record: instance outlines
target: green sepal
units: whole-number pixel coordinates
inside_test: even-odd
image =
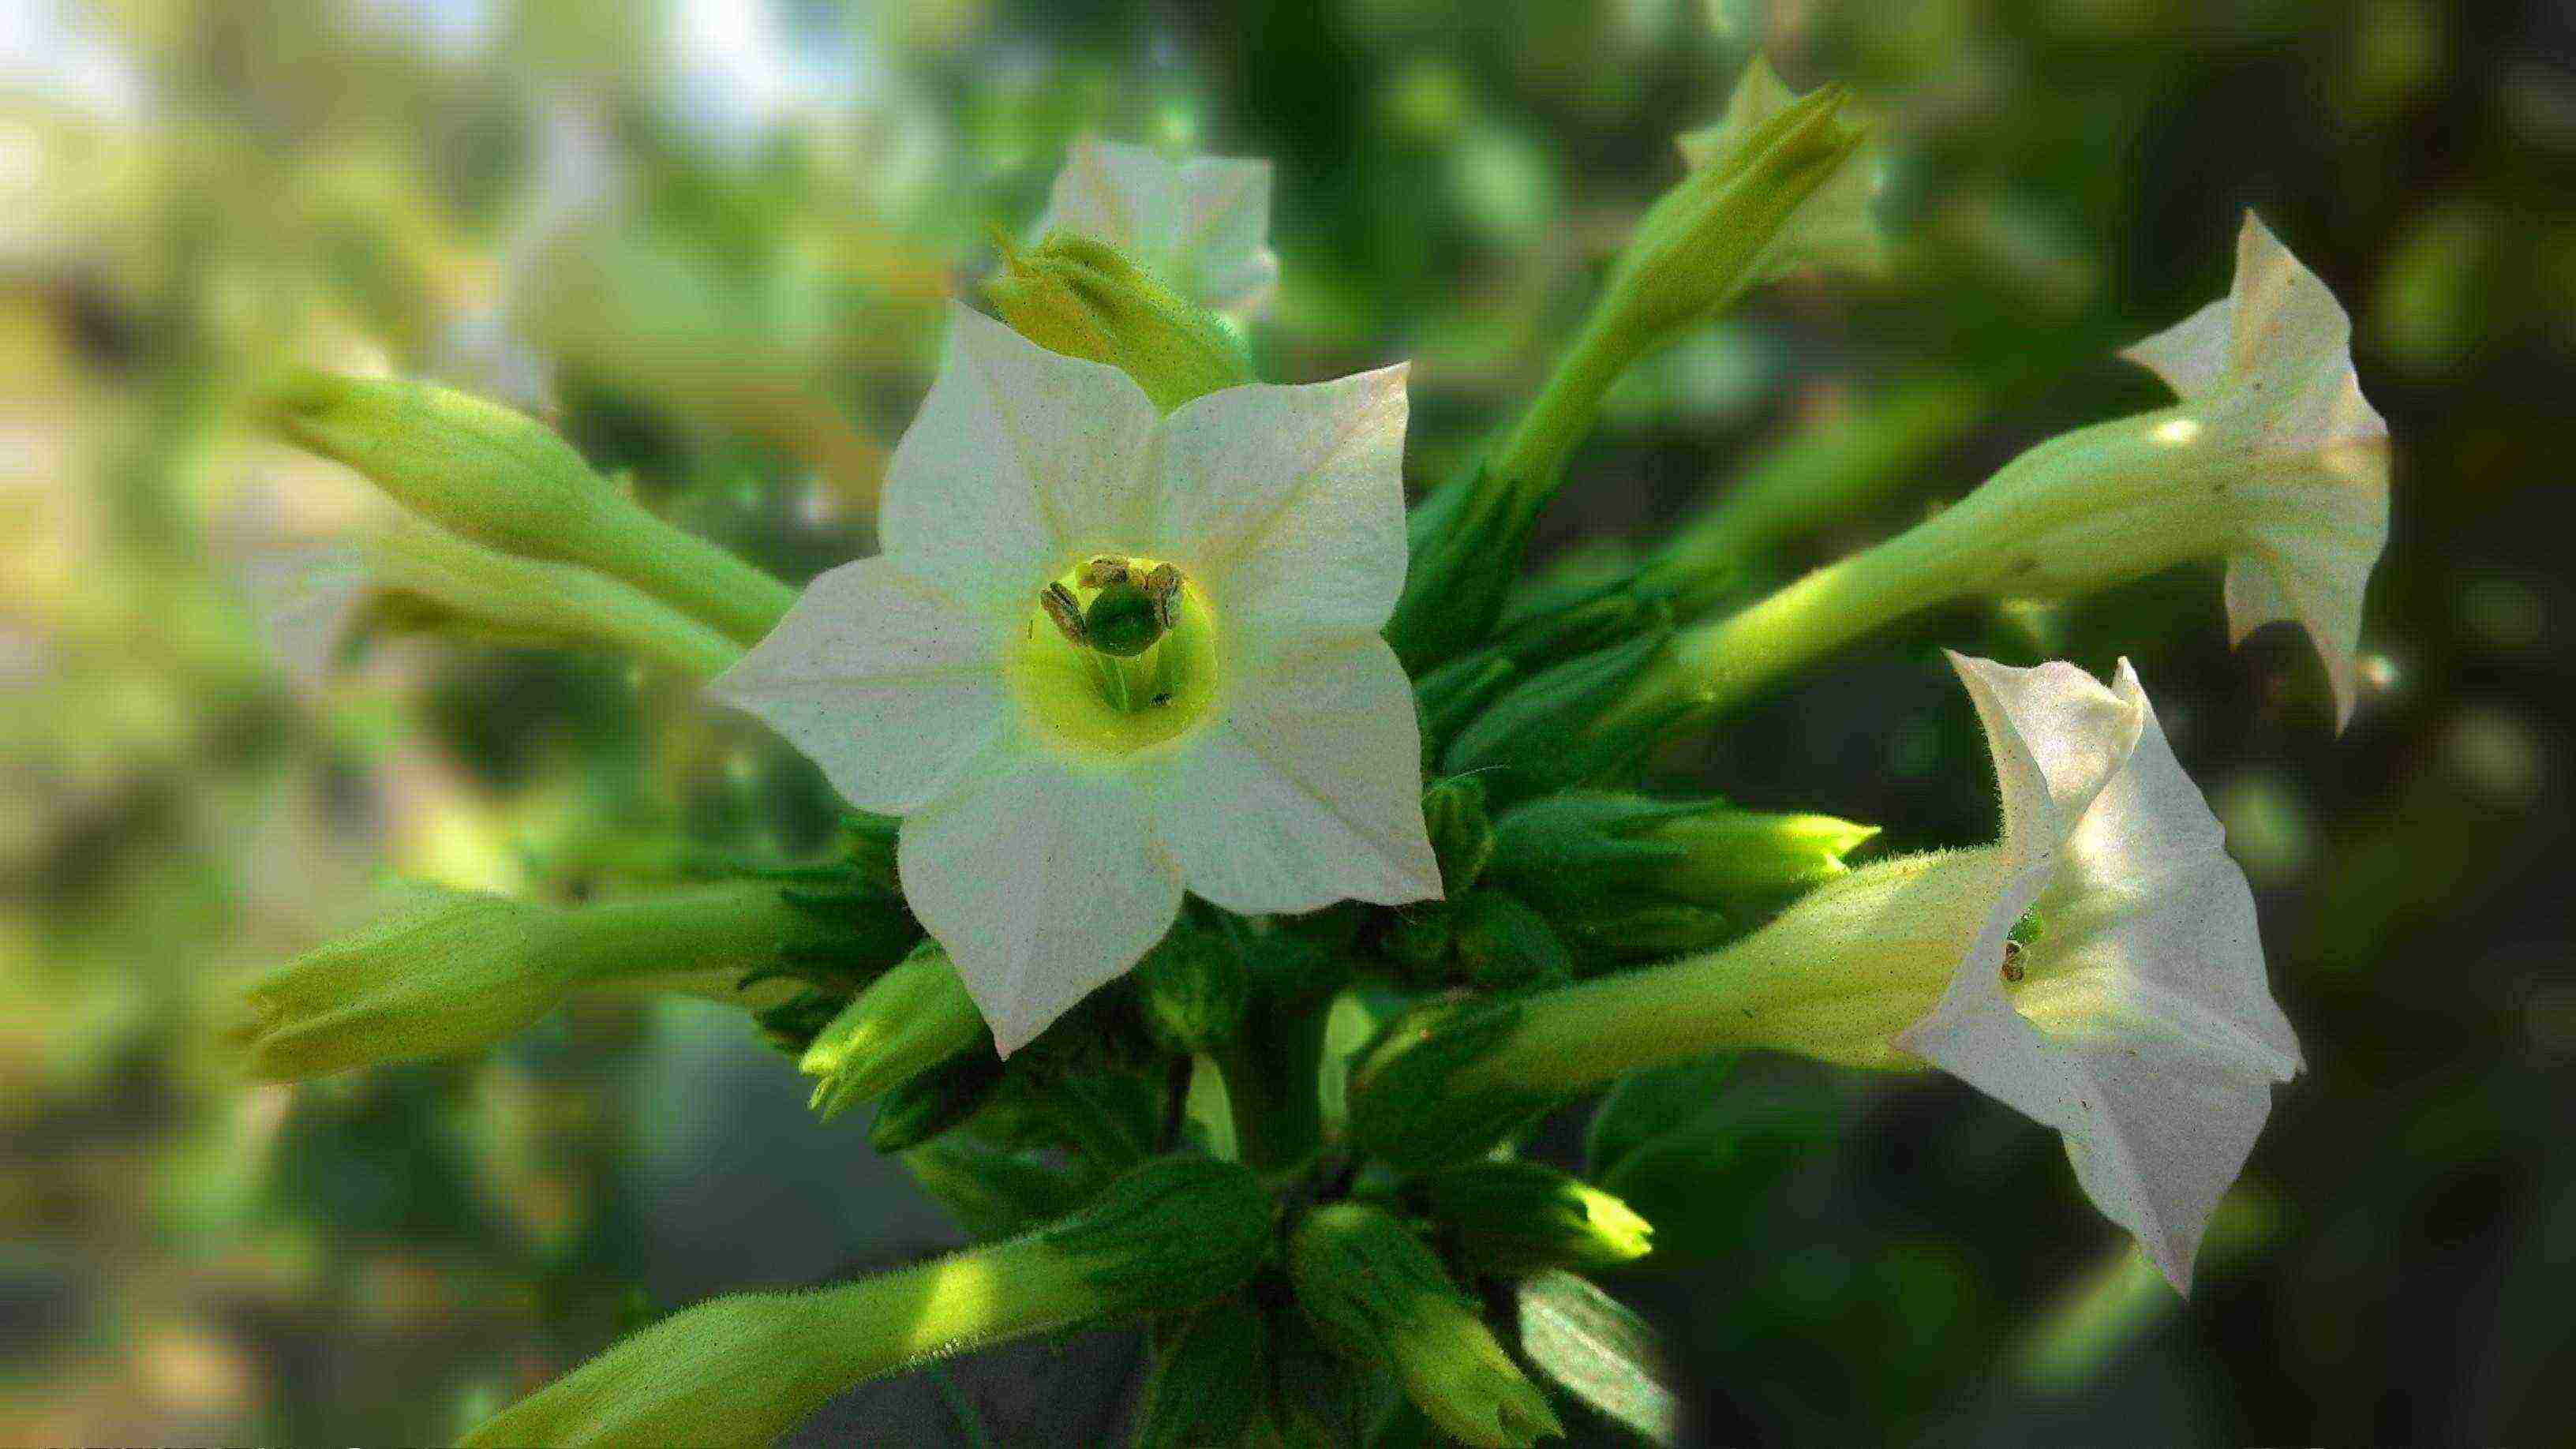
[[[868,1130],[869,1144],[880,1154],[893,1155],[929,1141],[970,1118],[986,1103],[1004,1079],[1005,1065],[988,1042],[980,1042],[905,1081],[885,1096]]]
[[[1070,1213],[1083,1199],[1084,1187],[1074,1176],[1027,1153],[998,1148],[952,1133],[906,1150],[900,1158],[923,1187],[956,1217],[971,1237],[981,1243],[1011,1238]]]
[[[1158,1310],[1202,1302],[1239,1289],[1248,1282],[1268,1249],[1272,1228],[1271,1200],[1247,1167],[1234,1163],[1177,1154],[1153,1160],[1116,1179],[1081,1213],[1042,1233],[1045,1245],[1073,1262],[1088,1281],[1125,1311]]]
[[[1263,1405],[1269,1370],[1265,1316],[1245,1295],[1233,1293],[1157,1326],[1153,1368],[1143,1393],[1133,1443],[1137,1449],[1199,1449],[1240,1444]]]
[[[1407,1209],[1431,1220],[1464,1266],[1479,1273],[1518,1278],[1553,1269],[1599,1270],[1630,1262],[1650,1251],[1652,1225],[1611,1194],[1556,1169],[1524,1160],[1462,1163],[1413,1178],[1402,1188],[1401,1199]]]
[[[1633,636],[1554,665],[1525,679],[1493,702],[1450,744],[1441,765],[1447,775],[1490,772],[1489,787],[1499,797],[1515,798],[1544,789],[1588,783],[1613,766],[1652,747],[1652,736],[1631,740],[1625,730],[1613,739],[1596,727],[1665,651],[1673,632],[1669,611],[1657,606],[1645,626]]]
[[[1244,963],[1225,935],[1184,920],[1144,957],[1133,974],[1145,1026],[1166,1049],[1185,1054],[1212,1051],[1231,1039],[1243,1015],[1248,989]]]
[[[1473,892],[1458,904],[1455,947],[1458,968],[1468,981],[1491,990],[1517,990],[1571,982],[1577,971],[1575,958],[1546,918],[1519,898],[1503,890],[1488,888]]]
[[[1526,672],[1514,661],[1493,648],[1484,648],[1442,664],[1420,679],[1416,691],[1425,773],[1436,773],[1435,766],[1453,739]]]
[[[1408,516],[1409,567],[1401,594],[1384,632],[1410,677],[1418,679],[1481,644],[1499,617],[1516,576],[1537,515],[1537,493],[1491,477],[1482,463],[1469,475],[1451,480],[1418,502]]]
[[[1438,1003],[1416,1008],[1390,1023],[1354,1062],[1349,1089],[1349,1132],[1356,1146],[1401,1168],[1419,1169],[1480,1156],[1557,1102],[1552,1095],[1506,1090],[1456,1091],[1452,1079],[1508,1036],[1517,1026],[1521,1008],[1510,997],[1478,1001]]]

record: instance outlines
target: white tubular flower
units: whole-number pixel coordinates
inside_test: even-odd
[[[2063,662],[2024,670],[1952,655],[1985,727],[2001,786],[2005,830],[1998,845],[1873,862],[1822,884],[1761,929],[1718,951],[1528,996],[1404,1056],[1363,1070],[1352,1121],[1377,1151],[1443,1153],[1478,1123],[1479,1097],[1529,1104],[1596,1087],[1627,1071],[1754,1047],[1788,1051],[1850,1066],[1902,1069],[1930,1061],[2061,1133],[2081,1184],[2105,1214],[2137,1235],[2163,1274],[2183,1289],[2207,1218],[2241,1169],[2268,1114],[2271,1088],[2300,1069],[2297,1042],[2268,991],[2250,888],[2223,848],[2223,830],[2178,764],[2128,664],[2110,689]],[[1369,1099],[1369,1076],[1393,1084],[1393,1110]]]
[[[1146,147],[1106,140],[1087,133],[1075,139],[1031,239],[1061,226],[1108,244],[1192,302],[1243,320],[1266,310],[1277,286],[1280,264],[1268,244],[1271,168],[1265,160],[1198,157],[1177,163]]]
[[[1005,1052],[1024,1044],[1084,995],[1128,968],[1166,932],[1185,888],[1238,913],[1302,913],[1346,897],[1391,904],[1438,896],[1440,880],[1421,816],[1417,726],[1407,680],[1380,636],[1407,565],[1399,471],[1407,406],[1401,365],[1318,385],[1228,387],[1161,415],[1141,388],[1117,368],[1051,353],[977,313],[956,307],[938,380],[891,461],[883,517],[884,553],[819,577],[778,628],[710,689],[779,729],[858,807],[903,816],[898,869],[911,907],[951,956]]]
[[[2212,1210],[2239,1173],[2269,1113],[2272,1084],[2289,1080],[2302,1064],[2290,1026],[2269,994],[2250,890],[2201,794],[2182,771],[2127,661],[2111,689],[2063,662],[2023,669],[1952,655],[1981,716],[2002,788],[2008,882],[1935,1009],[1894,1041],[2061,1133],[2080,1183],[2104,1214],[2132,1231],[2176,1290],[2188,1291],[2194,1254]]]
[[[2350,354],[2351,322],[2330,290],[2249,211],[2241,229],[2231,292],[2170,329],[2134,345],[2124,355],[2159,374],[2184,403],[2159,437],[2178,451],[2194,447],[2236,450],[2253,463],[2233,474],[2229,490],[2241,524],[2229,559],[2224,593],[2234,638],[2273,620],[2294,620],[2313,638],[2332,680],[2340,725],[2348,722],[2358,695],[2357,654],[2367,580],[2387,540],[2390,451],[2388,425],[2362,394]]]

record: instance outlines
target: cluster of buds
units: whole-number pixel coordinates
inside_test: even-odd
[[[1626,364],[1800,260],[1879,260],[1853,164],[1862,138],[1839,91],[1794,98],[1762,69],[1641,226],[1571,354],[1492,455],[1403,514],[1404,370],[1291,388],[1253,382],[1236,315],[1275,273],[1238,168],[1086,142],[1033,243],[1006,243],[985,292],[1004,320],[955,309],[941,376],[889,467],[881,555],[830,571],[799,596],[657,521],[531,420],[411,384],[305,381],[278,397],[278,427],[379,482],[445,544],[612,589],[592,637],[655,641],[814,759],[854,810],[840,849],[820,863],[578,910],[453,897],[314,954],[254,989],[253,1063],[284,1076],[488,1043],[585,983],[710,969],[809,1078],[823,1120],[874,1103],[870,1144],[902,1159],[983,1246],[843,1289],[716,1300],[643,1332],[483,1427],[481,1442],[747,1437],[781,1432],[833,1391],[931,1356],[1101,1318],[1146,1321],[1156,1360],[1137,1435],[1144,1445],[1344,1443],[1408,1414],[1457,1443],[1520,1447],[1561,1431],[1551,1391],[1583,1392],[1493,1311],[1520,1279],[1615,1269],[1647,1253],[1652,1225],[1602,1188],[1516,1154],[1534,1116],[1639,1069],[1758,1047],[1887,1071],[1942,1067],[2061,1132],[2085,1189],[2183,1287],[2201,1227],[2299,1057],[2265,983],[2248,893],[2135,679],[1958,659],[2002,782],[2004,832],[1991,848],[1860,861],[1877,827],[1641,791],[1657,742],[1873,621],[1964,591],[2070,593],[2200,554],[2227,556],[2238,622],[2288,610],[2347,652],[2385,494],[2384,431],[2357,394],[2332,298],[2251,221],[2234,299],[2141,351],[2185,402],[2043,445],[1938,521],[1732,615],[1703,618],[1721,591],[1659,580],[1547,596],[1521,582],[1521,552],[1569,450]],[[1955,420],[1946,398],[1907,437]]]

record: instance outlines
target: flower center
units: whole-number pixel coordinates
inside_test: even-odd
[[[1035,590],[1026,626],[1014,652],[1010,672],[1039,734],[1076,755],[1104,759],[1120,758],[1176,738],[1207,716],[1219,693],[1222,671],[1215,624],[1205,596],[1177,567],[1148,557],[1096,554]]]

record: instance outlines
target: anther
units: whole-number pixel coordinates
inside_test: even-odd
[[[1083,611],[1073,594],[1060,583],[1051,583],[1040,593],[1040,602],[1046,613],[1066,639],[1077,648],[1088,647],[1089,639]]]

